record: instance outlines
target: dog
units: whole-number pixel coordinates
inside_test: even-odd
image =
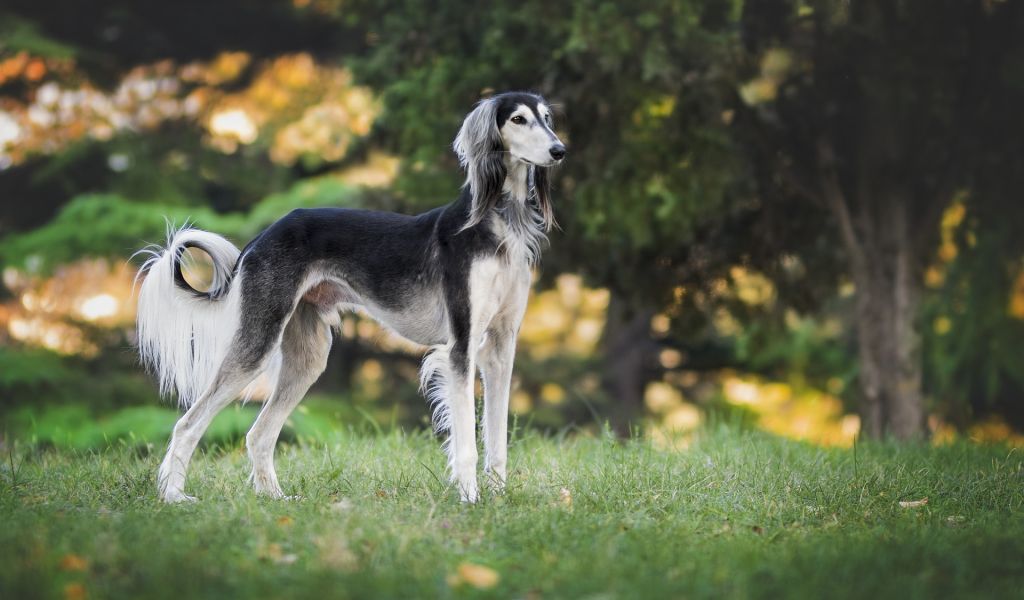
[[[185,413],[177,422],[157,478],[159,498],[169,503],[195,500],[185,492],[187,466],[199,440],[216,414],[240,395],[253,380],[264,373],[274,388],[245,439],[252,466],[251,481],[256,493],[283,499],[273,462],[274,448],[286,419],[325,368],[334,328],[345,311],[362,310],[397,334],[430,349],[421,368],[421,388],[433,406],[434,428],[449,435],[444,443],[451,480],[464,503],[478,501],[475,384],[478,368],[484,383],[483,435],[486,481],[501,492],[506,481],[508,401],[516,341],[527,303],[533,267],[554,223],[548,170],[563,161],[567,149],[553,130],[552,110],[542,96],[514,91],[483,99],[466,117],[452,145],[467,178],[456,201],[416,216],[342,208],[295,209],[256,236],[242,251],[220,235],[192,228],[170,229],[166,246],[148,249],[149,257],[139,272],[145,276],[139,291],[137,319],[138,350],[142,363],[156,375],[162,396],[175,394]],[[207,252],[214,268],[210,289],[202,292],[191,287],[180,271],[183,254],[190,247]]]

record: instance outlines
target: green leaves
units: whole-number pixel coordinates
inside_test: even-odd
[[[408,157],[398,187],[415,206],[431,206],[450,198],[459,180],[449,146],[462,116],[480,96],[510,89],[533,89],[546,95],[556,106],[556,127],[568,142],[571,156],[554,176],[556,211],[563,226],[544,262],[551,268],[583,269],[595,284],[634,290],[648,301],[676,283],[669,277],[653,277],[659,259],[682,254],[693,242],[694,232],[719,218],[736,196],[734,189],[743,176],[739,158],[720,115],[727,107],[718,93],[721,69],[712,68],[716,60],[725,59],[734,34],[701,26],[704,15],[729,13],[733,3],[714,0],[615,2],[591,0],[555,4],[533,0],[492,5],[482,12],[459,0],[437,4],[428,15],[417,2],[394,0],[383,7],[359,3],[349,6],[378,40],[373,52],[354,61],[357,77],[379,88],[385,107],[377,137],[398,155]],[[570,255],[610,257],[599,261],[572,260]],[[735,255],[735,247],[721,247],[718,256]]]
[[[8,13],[9,14],[0,14],[0,51],[24,51],[37,56],[51,58],[72,58],[81,51],[76,47],[42,33],[36,23]]]
[[[0,262],[34,273],[47,273],[57,266],[90,256],[117,257],[127,258],[147,243],[163,243],[166,222],[180,226],[186,222],[226,235],[240,245],[293,208],[324,206],[359,206],[361,194],[355,189],[329,176],[299,183],[286,192],[268,196],[247,213],[220,214],[207,207],[168,205],[134,202],[117,195],[101,194],[80,196],[68,203],[54,220],[42,227],[23,234],[9,236],[0,241]]]

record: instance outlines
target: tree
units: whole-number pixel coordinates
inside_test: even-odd
[[[0,187],[11,202],[0,203],[0,235],[43,225],[78,192],[113,192],[138,199],[191,204],[208,202],[221,211],[244,209],[270,191],[281,191],[310,172],[301,165],[291,169],[266,155],[267,139],[257,141],[258,152],[225,152],[204,140],[203,109],[184,109],[187,102],[207,107],[210,99],[241,92],[264,77],[264,87],[283,87],[266,74],[278,65],[269,59],[297,51],[331,57],[362,48],[364,37],[339,22],[329,0],[304,9],[283,0],[256,4],[234,0],[212,3],[187,0],[183,3],[111,0],[88,4],[65,0],[45,4],[14,0],[0,7],[0,117],[7,127],[5,139],[0,139]],[[293,93],[287,107],[275,106],[278,120],[297,121],[305,105]],[[119,155],[128,162],[116,170],[107,164],[110,155]],[[333,85],[320,70],[309,87]],[[98,117],[106,117],[103,135],[93,133]],[[274,123],[262,136],[273,139],[272,131],[285,123]],[[22,134],[10,139],[10,127]],[[338,84],[329,92],[339,96]],[[12,162],[8,150],[18,154]]]
[[[673,290],[691,280],[709,281],[733,263],[734,247],[706,243],[720,214],[746,211],[741,162],[722,124],[724,80],[720,69],[730,47],[729,2],[718,0],[672,2],[661,0],[622,4],[586,0],[572,3],[527,2],[499,3],[478,11],[474,2],[454,1],[433,5],[397,0],[384,3],[350,2],[351,17],[369,30],[374,50],[354,63],[357,77],[380,91],[386,103],[376,138],[408,158],[400,187],[412,204],[433,205],[446,201],[459,181],[449,147],[460,118],[479,97],[498,90],[531,89],[544,93],[560,112],[556,126],[569,142],[570,156],[557,175],[557,216],[564,228],[552,237],[552,250],[544,256],[544,274],[581,270],[593,284],[609,288],[612,297],[605,332],[604,388],[613,401],[612,420],[623,433],[641,409],[644,386],[657,372],[657,344],[651,341],[649,321],[654,312],[676,301]]]
[[[776,377],[790,369],[819,382],[848,372],[852,355],[860,359],[860,385],[845,399],[860,406],[866,434],[914,437],[922,434],[927,403],[958,425],[991,411],[1023,418],[1024,365],[1016,358],[1024,338],[1024,209],[1007,198],[1023,184],[1024,133],[1017,112],[1024,94],[1024,24],[1021,3],[1001,0],[814,0],[673,0],[480,3],[454,0],[426,4],[410,0],[249,3],[188,3],[188,8],[113,0],[96,8],[62,0],[56,8],[15,0],[0,21],[0,94],[24,115],[49,81],[98,90],[134,73],[180,67],[194,59],[212,67],[233,50],[246,58],[230,78],[200,84],[215,95],[279,89],[270,57],[297,50],[318,69],[309,79],[322,84],[320,66],[349,61],[359,79],[377,89],[386,107],[371,136],[316,164],[275,160],[268,145],[283,122],[264,127],[255,143],[233,146],[230,155],[213,145],[202,117],[163,121],[160,125],[67,145],[37,136],[50,151],[0,171],[0,185],[14,201],[0,206],[0,261],[41,255],[56,263],[78,253],[124,253],[149,225],[146,212],[158,205],[171,214],[196,216],[245,237],[285,205],[259,202],[269,192],[295,189],[296,180],[337,168],[381,145],[405,158],[394,197],[360,197],[366,206],[412,211],[448,202],[461,181],[449,144],[462,116],[476,100],[496,91],[527,88],[543,93],[555,103],[558,127],[571,148],[568,162],[556,173],[557,216],[563,226],[543,259],[542,286],[563,272],[579,272],[610,293],[600,364],[567,358],[558,372],[602,376],[607,415],[622,434],[642,409],[644,387],[669,369],[657,359],[664,348],[676,349],[687,371],[736,367]],[[799,340],[785,323],[794,312],[804,321],[852,312],[850,344]],[[742,302],[734,291],[749,272],[771,281],[774,301],[763,306]],[[280,118],[322,134],[319,120],[304,121],[305,104]],[[724,312],[741,327],[727,335],[708,324]],[[9,77],[12,57],[28,52],[23,77]],[[103,224],[82,233],[77,220],[102,213]],[[113,154],[133,156],[132,169],[114,170]],[[38,227],[63,208],[62,216],[32,234],[8,235]],[[856,286],[855,308],[837,289]],[[309,94],[336,102],[334,87]],[[64,204],[80,191],[108,192]],[[27,68],[42,56],[47,72]],[[286,203],[306,201],[286,192]]]
[[[921,308],[925,293],[925,271],[935,260],[942,216],[955,198],[961,198],[978,221],[977,233],[994,243],[998,226],[991,219],[1022,219],[1020,204],[1006,201],[1022,165],[1020,120],[1015,111],[1021,105],[1024,61],[1024,9],[1014,2],[907,1],[816,2],[808,6],[786,0],[745,4],[743,18],[746,59],[755,76],[740,90],[743,100],[736,130],[758,176],[758,191],[766,202],[800,202],[827,209],[832,228],[844,251],[849,278],[855,283],[862,431],[871,436],[921,437],[925,424]]]

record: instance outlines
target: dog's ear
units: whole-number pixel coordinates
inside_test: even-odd
[[[553,206],[550,197],[550,182],[549,169],[545,167],[533,167],[533,185],[534,197],[541,219],[541,223],[543,227],[544,231],[549,231],[554,227],[558,226],[554,216]]]
[[[500,202],[503,192],[502,188],[506,175],[506,170],[503,158],[504,148],[497,125],[497,103],[492,99],[485,99],[478,103],[474,109],[465,119],[455,139],[453,146],[460,163],[467,171],[467,181],[472,197],[472,202],[469,218],[463,229],[476,225]]]

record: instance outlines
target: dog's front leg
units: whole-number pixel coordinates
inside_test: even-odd
[[[456,340],[450,354],[450,371],[452,379],[449,389],[448,405],[450,420],[450,429],[447,449],[452,479],[459,491],[461,501],[473,503],[478,500],[478,492],[476,472],[478,458],[475,433],[476,426],[474,380],[475,370],[473,357],[469,350],[470,346],[467,339],[464,344]]]
[[[516,340],[527,302],[530,284],[530,273],[525,269],[505,299],[501,310],[494,316],[480,349],[480,368],[484,384],[484,406],[483,429],[485,457],[484,468],[486,483],[499,492],[504,489],[507,475],[507,436],[509,399],[515,354]]]
[[[476,439],[475,386],[477,356],[492,318],[496,316],[495,307],[501,291],[497,283],[502,266],[496,259],[474,261],[467,279],[447,281],[445,293],[449,312],[450,337],[448,351],[447,411],[449,434],[447,448],[452,478],[459,490],[463,502],[475,502],[478,498],[478,487],[476,473],[478,458]]]

